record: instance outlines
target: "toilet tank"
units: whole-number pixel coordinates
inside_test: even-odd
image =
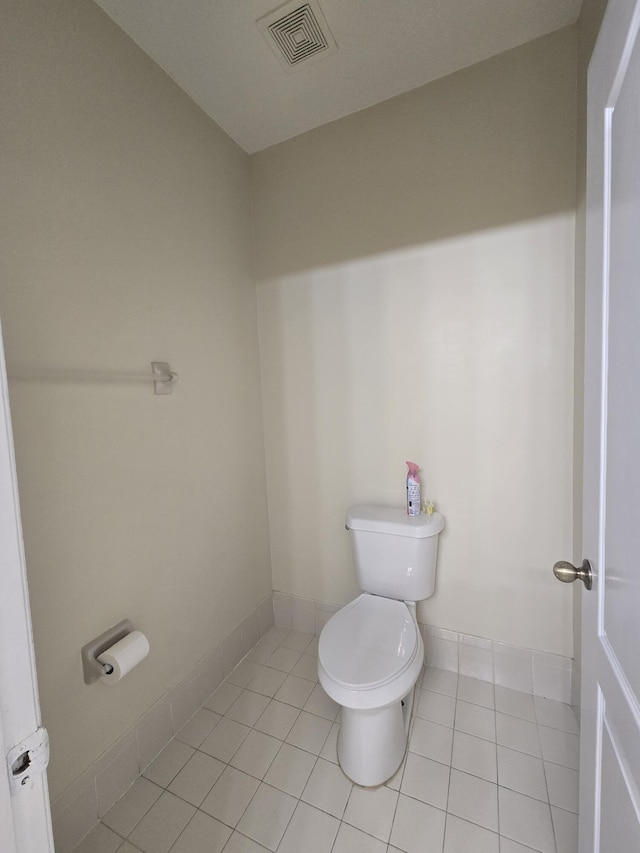
[[[346,526],[350,533],[358,583],[361,591],[405,601],[417,601],[430,597],[434,592],[438,536],[444,525],[444,518],[440,513],[408,517],[405,509],[367,505],[357,505],[347,511]]]

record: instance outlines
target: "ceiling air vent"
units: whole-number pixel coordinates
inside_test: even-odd
[[[323,14],[316,0],[300,4],[299,0],[295,0],[280,7],[257,21],[257,25],[285,68],[290,71],[306,66],[337,51],[337,46],[330,32]]]

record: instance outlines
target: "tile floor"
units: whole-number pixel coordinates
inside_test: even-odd
[[[262,639],[77,848],[76,853],[288,853],[531,853],[577,853],[578,728],[571,707],[438,669],[425,668],[418,694],[407,757],[395,777],[376,790],[354,786],[342,773],[335,759],[339,709],[317,683],[317,637],[275,627]]]

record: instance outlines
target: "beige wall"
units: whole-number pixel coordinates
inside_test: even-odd
[[[356,592],[344,522],[345,508],[353,501],[403,502],[404,459],[415,459],[424,467],[424,495],[433,497],[448,521],[441,543],[436,594],[423,606],[422,617],[432,625],[563,655],[572,652],[572,592],[554,581],[550,565],[572,549],[573,311],[575,177],[575,30],[566,29],[375,107],[313,131],[251,157],[259,280],[259,317],[273,581],[275,590],[328,602],[344,603]]]
[[[4,5],[0,35],[2,141],[0,183],[0,308],[9,367],[75,368],[144,371],[152,360],[168,360],[181,379],[171,397],[157,397],[144,385],[11,382],[10,390],[43,717],[52,738],[50,781],[53,797],[246,616],[271,589],[252,258],[248,157],[210,120],[91,2],[22,0]],[[125,616],[148,635],[152,650],[148,660],[116,687],[82,684],[80,646]]]

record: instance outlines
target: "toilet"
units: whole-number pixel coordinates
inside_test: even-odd
[[[318,651],[319,680],[326,693],[342,708],[337,747],[338,760],[345,774],[358,785],[369,787],[380,785],[393,776],[401,764],[405,753],[413,705],[415,685],[424,662],[424,648],[416,617],[416,603],[431,596],[434,590],[438,535],[444,526],[444,517],[438,513],[408,518],[404,509],[358,504],[347,511],[346,527],[350,534],[360,595],[333,615],[321,632]]]

